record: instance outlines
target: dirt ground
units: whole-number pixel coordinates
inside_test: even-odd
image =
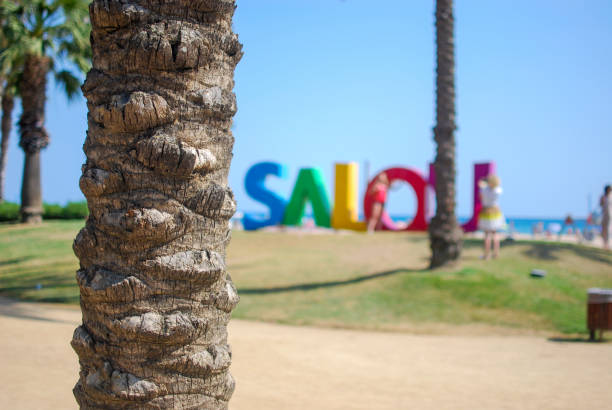
[[[230,404],[231,409],[575,409],[597,409],[612,408],[612,343],[588,343],[578,340],[553,340],[540,335],[471,335],[467,332],[432,335],[418,335],[293,327],[234,320],[230,326],[230,341],[234,351],[232,370],[238,385]],[[77,379],[78,361],[69,344],[73,330],[80,322],[80,312],[75,308],[23,303],[0,298],[0,407],[8,409],[74,409],[76,405],[71,390]]]

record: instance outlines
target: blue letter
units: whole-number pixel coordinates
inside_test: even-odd
[[[243,226],[245,230],[254,230],[266,226],[281,224],[286,206],[286,201],[271,191],[265,188],[264,183],[267,176],[272,175],[282,178],[287,175],[287,170],[285,166],[274,162],[262,162],[254,165],[249,170],[245,178],[245,188],[248,194],[255,200],[268,206],[270,210],[269,218],[265,220],[258,219],[249,214],[245,214],[243,220]]]

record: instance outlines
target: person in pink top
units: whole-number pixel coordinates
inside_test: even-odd
[[[368,194],[372,196],[374,201],[373,202],[371,215],[367,225],[368,232],[372,232],[381,228],[381,220],[384,207],[386,201],[387,193],[390,183],[387,174],[384,172],[378,175]]]

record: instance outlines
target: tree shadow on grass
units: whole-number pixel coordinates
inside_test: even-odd
[[[52,296],[47,297],[43,297],[39,299],[38,298],[38,302],[43,303],[70,304],[74,305],[79,304],[80,300],[80,296],[78,293],[77,295],[59,296],[52,297]]]
[[[555,254],[559,249],[558,247],[549,245],[550,244],[533,243],[535,244],[530,244],[530,248],[523,251],[523,254],[528,257],[535,259],[551,261],[559,259],[559,257]]]
[[[502,252],[505,247],[523,246],[527,248],[522,253],[526,256],[535,259],[550,261],[559,260],[559,251],[569,251],[583,258],[608,265],[612,265],[612,253],[606,250],[584,245],[558,242],[549,242],[522,240],[520,241],[502,241]],[[464,248],[482,247],[484,242],[480,239],[466,239],[464,242]]]
[[[425,243],[429,240],[428,239],[421,236],[416,235],[412,235],[408,234],[403,236],[403,240],[412,243]]]
[[[17,225],[19,225],[21,222],[18,220],[2,220],[4,221],[0,221],[0,226]]]
[[[612,255],[606,250],[578,244],[571,244],[555,242],[529,242],[524,244],[529,246],[529,248],[522,252],[529,257],[544,260],[559,260],[558,252],[563,251],[570,251],[582,258],[612,266]]]
[[[24,257],[16,258],[12,259],[0,260],[0,267],[12,265],[16,265],[23,262],[33,259],[33,256],[22,256]]]
[[[37,309],[29,309],[28,306],[19,301],[0,296],[0,316],[14,318],[46,322],[61,323],[78,324],[77,322],[47,317],[37,314]]]
[[[465,238],[463,240],[463,248],[467,249],[472,248],[482,248],[483,244],[483,239]]]
[[[392,270],[386,271],[360,276],[344,280],[324,282],[318,282],[292,285],[288,286],[264,288],[248,288],[238,289],[238,293],[244,295],[253,295],[301,291],[307,291],[319,289],[349,285],[387,277],[403,273],[413,273],[422,272],[425,270],[401,269],[396,269]]]
[[[594,248],[583,246],[574,246],[573,251],[579,256],[593,260],[610,265],[612,265],[612,254],[608,251],[602,249]]]
[[[58,283],[48,284],[37,289],[35,281],[27,281],[28,285],[18,286],[10,286],[0,287],[0,292],[9,293],[13,294],[27,291],[45,289],[73,288],[77,287],[76,283],[72,282]]]

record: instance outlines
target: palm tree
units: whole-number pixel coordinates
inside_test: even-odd
[[[4,199],[4,194],[5,176],[10,134],[12,126],[12,114],[14,106],[15,88],[14,84],[9,80],[3,84],[0,106],[2,110],[1,127],[0,160],[0,204]]]
[[[16,82],[17,84],[17,74],[18,70],[16,66],[18,62],[14,62],[0,56],[0,75],[1,97],[0,106],[2,110],[1,127],[0,160],[0,204],[4,199],[5,175],[10,135],[12,126],[12,117],[15,95],[17,91]],[[9,46],[7,35],[0,35],[0,50],[3,51]],[[5,24],[7,21],[7,16],[2,13],[6,10],[0,9],[0,25],[5,33]]]
[[[434,136],[437,146],[437,152],[434,164],[436,179],[435,187],[436,195],[436,213],[429,226],[430,245],[432,252],[430,267],[435,268],[454,261],[459,258],[462,246],[462,231],[457,221],[455,213],[455,143],[454,132],[456,128],[455,119],[454,60],[454,31],[453,4],[452,0],[436,0],[436,42],[437,58],[436,81],[436,125],[434,129]]]
[[[0,56],[3,61],[9,61],[20,67],[18,86],[22,104],[22,113],[19,121],[20,135],[20,146],[25,152],[24,170],[22,187],[21,210],[22,222],[40,222],[42,213],[42,198],[40,172],[40,151],[49,144],[49,136],[44,126],[47,74],[53,72],[58,83],[62,85],[66,93],[70,98],[77,95],[80,81],[66,66],[71,65],[84,73],[88,70],[90,53],[88,44],[89,26],[86,0],[1,0],[0,11],[7,18],[3,25],[3,31],[7,40],[7,46]]]
[[[79,184],[91,209],[87,222],[75,240],[73,248],[81,263],[76,277],[80,288],[83,323],[74,332],[72,345],[79,357],[81,372],[73,392],[81,408],[112,409],[137,408],[225,409],[235,386],[229,371],[231,356],[226,327],[239,296],[225,268],[225,249],[230,237],[229,220],[237,207],[227,182],[233,143],[231,126],[236,107],[233,73],[242,53],[238,37],[231,31],[235,0],[147,0],[94,0],[91,6],[93,65],[82,88],[88,104],[88,132],[84,147],[87,158]]]

